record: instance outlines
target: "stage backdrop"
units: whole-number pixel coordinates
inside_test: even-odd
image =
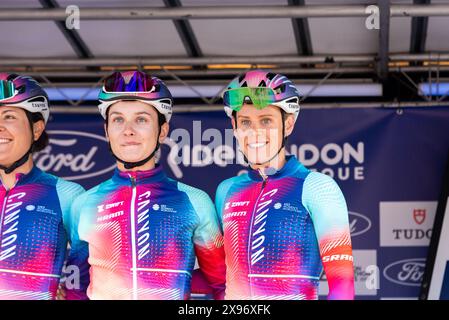
[[[414,299],[418,297],[439,194],[449,147],[449,107],[432,108],[378,109],[325,109],[301,111],[295,130],[288,141],[287,150],[290,154],[295,154],[307,167],[333,176],[343,191],[349,208],[355,263],[356,294],[358,299]],[[216,186],[223,180],[240,173],[247,168],[235,162],[243,161],[232,135],[231,124],[223,112],[175,113],[171,125],[171,141],[162,146],[161,162],[169,175],[183,182],[205,190],[214,199]],[[79,183],[87,189],[111,177],[114,165],[104,134],[102,118],[98,115],[72,115],[54,114],[48,128],[51,140],[50,146],[34,157],[38,166],[51,173]],[[325,296],[327,289],[323,280],[320,287],[320,294]]]

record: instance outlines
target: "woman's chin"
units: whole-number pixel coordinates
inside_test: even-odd
[[[123,156],[118,156],[122,161],[126,162],[135,163],[133,162],[138,162],[144,159],[144,157],[142,156],[134,156],[130,157],[130,155],[121,155]]]
[[[266,155],[249,155],[247,158],[250,163],[257,164],[262,164],[266,162],[270,161],[270,157]]]

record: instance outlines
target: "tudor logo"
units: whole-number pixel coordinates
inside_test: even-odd
[[[425,221],[426,215],[426,210],[424,209],[414,209],[413,212],[413,217],[415,222],[419,225],[420,225]]]

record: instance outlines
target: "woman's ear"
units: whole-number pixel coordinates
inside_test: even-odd
[[[285,137],[289,136],[292,132],[294,128],[295,121],[295,117],[294,114],[286,114],[285,123]]]
[[[105,121],[104,126],[105,136],[108,142],[109,142],[109,139],[107,129],[107,125]]]
[[[166,122],[162,124],[159,137],[159,143],[162,144],[168,135],[169,129],[169,124]]]
[[[34,141],[36,141],[38,140],[45,129],[45,124],[43,120],[36,121],[38,122],[33,123],[33,137]]]

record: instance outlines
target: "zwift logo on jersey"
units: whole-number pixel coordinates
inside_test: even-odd
[[[101,204],[97,206],[97,212],[100,213],[106,210],[108,210],[112,208],[116,208],[123,205],[124,203],[124,201],[120,201],[118,202],[106,204]]]
[[[225,210],[232,208],[238,207],[247,206],[249,205],[250,201],[237,201],[235,202],[226,202],[225,205]]]
[[[116,166],[114,161],[110,156],[108,144],[106,138],[95,134],[85,132],[64,130],[49,130],[50,144],[43,150],[33,155],[34,160],[37,166],[42,170],[56,175],[64,179],[71,180],[80,180],[102,175],[113,170]]]

